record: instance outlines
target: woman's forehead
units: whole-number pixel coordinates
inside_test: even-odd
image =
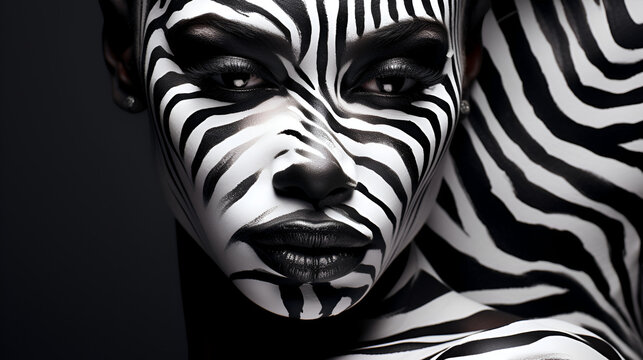
[[[166,8],[168,17],[166,25],[169,29],[183,20],[211,14],[224,18],[243,26],[258,28],[278,36],[291,37],[301,36],[307,32],[311,34],[325,30],[333,35],[338,31],[347,42],[383,27],[399,22],[418,20],[439,22],[449,31],[455,21],[452,16],[460,11],[450,8],[459,5],[457,1],[425,1],[392,0],[388,1],[376,0],[255,0],[241,1],[219,0],[178,0],[160,1],[148,0],[148,9],[147,13],[154,12],[154,8]]]
[[[258,33],[260,39],[279,39],[288,45],[289,52],[299,59],[313,47],[327,46],[338,55],[360,39],[379,36],[385,38],[382,33],[397,37],[415,34],[406,34],[412,27],[431,36],[439,37],[450,50],[459,46],[452,42],[460,36],[451,32],[456,28],[452,25],[460,22],[452,16],[462,11],[449,7],[459,3],[455,1],[419,1],[397,0],[386,1],[374,0],[369,1],[359,0],[328,1],[318,0],[255,0],[241,1],[219,0],[171,0],[150,5],[145,23],[165,27],[169,32],[178,27],[190,31],[192,35],[216,37],[218,33],[246,33],[240,39],[249,38]],[[434,29],[433,35],[425,29],[427,24],[432,24]],[[160,22],[150,20],[160,15],[164,19]],[[194,26],[184,26],[189,22]]]

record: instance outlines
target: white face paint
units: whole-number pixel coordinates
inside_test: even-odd
[[[360,7],[361,1],[255,1],[239,2],[198,0],[157,2],[146,12],[142,56],[147,90],[167,180],[169,197],[180,222],[248,298],[273,313],[309,319],[337,314],[357,303],[416,234],[432,207],[437,165],[453,132],[461,95],[462,46],[460,29],[462,6],[452,1],[439,6],[437,2],[382,2]]]

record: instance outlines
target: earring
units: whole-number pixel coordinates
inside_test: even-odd
[[[126,96],[124,100],[124,104],[123,104],[126,109],[130,111],[135,107],[137,100],[132,96]]]
[[[131,95],[134,93],[134,89],[118,81],[118,77],[114,76],[112,79],[112,96],[115,103],[122,109],[128,112],[132,113],[136,113],[142,111],[146,108],[146,104],[144,100],[140,97],[136,95]]]
[[[463,115],[468,115],[470,112],[470,105],[468,101],[463,99],[461,102],[460,107],[460,114]]]
[[[144,104],[141,100],[136,97],[131,95],[125,96],[119,96],[116,100],[117,105],[124,110],[132,113],[136,113],[141,111],[145,108]]]

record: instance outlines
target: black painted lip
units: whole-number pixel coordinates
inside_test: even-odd
[[[351,272],[362,260],[372,240],[350,226],[332,219],[322,213],[310,211],[300,211],[271,220],[264,224],[241,228],[233,237],[233,241],[243,241],[250,245],[256,252],[262,261],[274,270],[291,279],[304,283],[329,281],[343,276]]]

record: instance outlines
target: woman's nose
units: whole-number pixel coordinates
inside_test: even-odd
[[[356,186],[356,182],[347,175],[335,159],[315,158],[308,161],[292,164],[286,168],[275,173],[272,180],[273,186],[279,195],[295,198],[309,202],[316,208],[321,208],[342,203],[350,198]]]

